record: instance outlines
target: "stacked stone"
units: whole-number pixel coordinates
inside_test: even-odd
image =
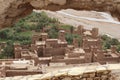
[[[105,67],[97,67],[99,68],[93,67],[88,67],[90,68],[86,67],[81,67],[79,68],[74,68],[66,70],[58,71],[46,74],[45,76],[44,74],[42,78],[41,76],[41,80],[115,80],[115,78],[113,78],[111,74],[111,70],[110,70]]]
[[[102,71],[90,72],[77,75],[70,75],[68,71],[68,73],[64,72],[63,72],[61,76],[61,72],[56,74],[56,75],[52,75],[54,74],[48,75],[49,74],[45,75],[38,75],[26,76],[22,77],[24,76],[13,77],[9,77],[9,79],[14,80],[120,80],[116,78],[115,77],[117,76],[113,77],[112,78],[111,71],[109,70],[104,70],[106,71]],[[0,78],[0,80],[8,80],[8,78]],[[59,76],[56,76],[57,74]]]
[[[120,73],[119,75],[120,71],[120,64],[112,64],[110,65],[101,65],[103,66],[99,65],[101,66],[95,65],[90,65],[75,67],[62,70],[55,71],[44,74],[24,76],[9,77],[5,78],[0,78],[0,80],[120,80]]]
[[[111,74],[110,72],[112,72],[108,70],[106,71],[107,70],[103,71],[93,72],[88,73],[84,73],[80,75],[72,76],[74,75],[64,75],[57,77],[53,77],[49,80],[114,80],[116,79],[112,79]],[[44,79],[42,80],[46,80],[48,79]]]

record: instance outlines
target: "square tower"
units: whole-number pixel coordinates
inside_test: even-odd
[[[79,39],[75,38],[73,40],[73,44],[75,48],[79,47],[78,40]]]
[[[79,27],[78,25],[77,32],[80,36],[81,35],[83,34],[84,28],[84,27],[80,25]]]
[[[99,29],[97,28],[92,28],[92,32],[90,33],[92,33],[92,37],[95,38],[97,38],[99,33]]]
[[[21,54],[22,48],[20,44],[18,43],[14,43],[14,50],[15,58],[21,58]]]

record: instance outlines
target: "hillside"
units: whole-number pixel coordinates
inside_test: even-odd
[[[117,17],[120,18],[120,1],[118,0],[86,0],[88,1],[84,0],[0,0],[0,20],[1,20],[0,24],[0,28],[7,27],[8,27],[16,22],[16,20],[17,20],[31,13],[33,9],[43,9],[50,10],[54,11],[62,9],[70,8],[78,10],[89,10],[102,11],[106,11],[111,13],[112,15]]]

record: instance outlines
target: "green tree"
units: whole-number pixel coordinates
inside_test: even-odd
[[[106,42],[105,44],[105,48],[110,49],[111,45],[109,42]]]
[[[59,30],[58,28],[58,24],[52,24],[52,26],[48,31],[49,38],[58,38],[58,34]]]
[[[117,46],[117,51],[120,52],[120,45]]]
[[[113,38],[112,37],[111,44],[112,45],[118,45],[119,43],[119,41],[117,39]]]
[[[71,34],[66,34],[66,39],[68,43],[68,44],[72,44],[73,40],[73,35]]]
[[[101,38],[103,41],[111,41],[111,38],[110,37],[106,35],[102,35]]]
[[[14,56],[14,50],[13,41],[9,40],[7,43],[7,45],[3,50],[1,57],[8,58],[13,58]]]
[[[0,38],[3,39],[8,39],[9,33],[10,30],[8,29],[4,29],[0,31]]]

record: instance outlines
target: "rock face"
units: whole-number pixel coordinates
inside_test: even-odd
[[[79,10],[91,10],[104,11],[108,11],[112,13],[113,15],[118,17],[119,19],[120,17],[120,0],[0,0],[0,28],[9,26],[13,24],[15,22],[20,18],[25,16],[31,13],[33,9],[43,9],[54,10],[58,10],[62,9],[71,8]]]

